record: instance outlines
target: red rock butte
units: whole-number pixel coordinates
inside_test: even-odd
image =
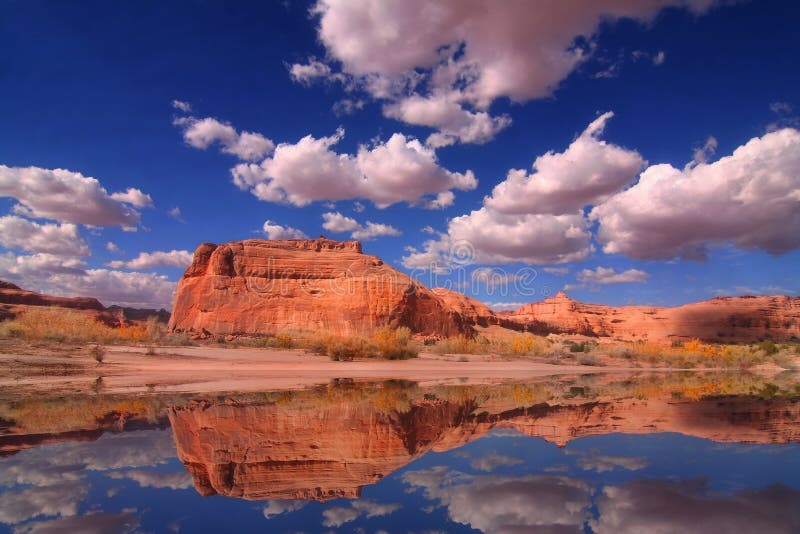
[[[340,334],[360,334],[382,326],[410,328],[415,333],[440,336],[475,335],[476,328],[497,325],[514,330],[541,334],[558,333],[662,342],[695,338],[707,341],[748,342],[769,339],[784,341],[800,338],[800,298],[784,296],[722,297],[677,307],[631,306],[614,307],[573,301],[563,292],[541,302],[528,304],[510,313],[496,314],[483,303],[459,293],[441,288],[430,289],[376,257],[362,253],[360,242],[319,239],[273,241],[253,239],[217,245],[206,243],[196,249],[193,262],[179,281],[170,324],[172,331],[219,335],[249,335],[272,334],[283,331],[324,331]]]
[[[449,306],[446,296],[433,291],[374,256],[363,254],[358,241],[339,241],[320,239],[273,241],[252,239],[218,245],[203,243],[195,252],[193,262],[179,281],[170,326],[171,330],[217,334],[266,334],[290,330],[324,331],[341,334],[358,334],[380,326],[398,327],[406,326],[416,333],[450,335],[469,332],[470,326],[463,316]]]

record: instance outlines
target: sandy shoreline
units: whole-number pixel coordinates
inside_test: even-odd
[[[551,375],[572,375],[592,373],[666,371],[670,370],[627,367],[602,367],[579,365],[554,365],[523,359],[512,359],[482,355],[443,355],[424,353],[415,359],[392,361],[375,359],[341,362],[297,350],[213,347],[158,347],[155,355],[146,355],[144,347],[115,346],[107,348],[102,365],[98,364],[85,350],[52,354],[0,354],[0,393],[5,396],[36,393],[63,394],[84,392],[101,387],[104,393],[163,392],[199,392],[248,391],[303,388],[340,379],[375,381],[393,379],[411,380],[427,384],[492,383],[530,379]]]

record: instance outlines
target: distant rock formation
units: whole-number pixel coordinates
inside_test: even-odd
[[[617,307],[582,303],[571,299],[562,291],[555,296],[540,302],[528,304],[509,314],[504,314],[503,318],[528,331],[579,334],[630,340],[668,341],[696,338],[707,341],[732,342],[749,342],[767,339],[782,341],[800,338],[800,298],[787,296],[723,297],[676,307],[628,306]]]
[[[397,327],[404,326],[419,334],[448,336],[471,333],[471,320],[449,305],[450,296],[435,292],[374,256],[363,254],[358,241],[339,241],[320,239],[273,241],[254,239],[217,245],[204,243],[195,252],[193,262],[179,281],[170,322],[170,330],[221,335],[266,334],[289,330],[324,331],[340,334],[359,334],[381,326]],[[474,301],[475,308],[486,307]]]
[[[122,307],[114,305],[106,307],[94,297],[59,297],[34,292],[23,289],[12,283],[0,280],[0,321],[13,318],[29,309],[33,309],[41,307],[54,307],[75,310],[95,316],[99,320],[111,326],[122,326],[133,323],[143,322],[153,315],[161,322],[166,323],[169,319],[169,314],[166,310],[144,309]]]
[[[448,451],[480,438],[494,428],[513,429],[525,435],[543,438],[562,447],[577,437],[613,433],[637,433],[678,432],[719,442],[784,443],[800,441],[797,424],[800,419],[800,403],[784,398],[765,400],[752,397],[717,397],[698,401],[626,398],[559,405],[538,404],[524,407],[515,402],[501,406],[481,406],[475,397],[456,401],[434,399],[414,401],[409,410],[381,409],[370,403],[340,401],[292,407],[279,404],[247,404],[200,402],[168,411],[179,458],[193,477],[197,491],[203,495],[221,495],[252,500],[273,499],[309,499],[324,501],[336,498],[359,498],[362,486],[372,484],[429,451]]]

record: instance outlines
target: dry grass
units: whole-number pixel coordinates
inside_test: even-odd
[[[785,369],[800,369],[800,347],[796,344],[776,344],[770,341],[751,344],[726,344],[706,343],[696,339],[668,344],[649,341],[630,342],[587,339],[580,336],[573,338],[559,336],[549,338],[489,327],[480,330],[481,335],[474,338],[455,336],[438,342],[431,349],[438,354],[492,354],[507,356],[540,358],[544,361],[554,364],[574,363],[584,365],[602,365],[615,361],[626,360],[624,365],[636,367],[646,366],[685,369],[701,368],[748,369],[763,364],[774,364]]]
[[[432,350],[440,354],[493,354],[511,356],[534,356],[538,357],[545,356],[551,353],[553,347],[551,342],[546,338],[528,333],[510,332],[501,336],[493,332],[488,332],[489,337],[482,335],[472,338],[461,335],[448,338],[440,341],[435,344]]]
[[[433,351],[440,354],[487,354],[492,352],[492,343],[482,336],[475,338],[470,338],[463,335],[459,335],[444,339],[436,343],[433,348]]]
[[[106,343],[112,341],[116,336],[115,330],[85,314],[73,311],[52,309],[31,309],[12,321],[7,322],[2,325],[2,335],[10,337],[18,337],[30,342],[35,341],[84,342]]]
[[[302,343],[303,348],[317,354],[326,355],[336,361],[347,361],[359,358],[371,358],[378,357],[388,359],[407,359],[416,357],[418,353],[417,347],[411,340],[411,330],[405,327],[394,329],[384,327],[377,330],[367,337],[357,336],[347,336],[324,333],[317,334]]]
[[[162,337],[161,330],[162,326],[153,319],[148,321],[146,325],[136,325],[113,328],[97,320],[89,314],[57,308],[43,308],[39,309],[30,309],[13,320],[0,324],[0,337],[9,338],[19,338],[29,342],[49,341],[63,343],[98,343],[103,344],[154,341]]]

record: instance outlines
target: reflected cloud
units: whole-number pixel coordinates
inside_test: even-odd
[[[450,519],[488,533],[527,532],[534,528],[538,531],[553,532],[582,532],[591,503],[589,486],[580,480],[550,475],[533,475],[522,477],[512,477],[485,475],[474,477],[440,467],[407,473],[402,477],[406,483],[423,489],[426,497],[437,500],[447,508]]]
[[[274,517],[299,510],[303,508],[307,505],[307,501],[295,501],[279,499],[268,501],[266,505],[263,509],[263,514],[265,518],[270,519]]]
[[[190,474],[186,471],[167,473],[153,471],[137,470],[121,471],[108,473],[106,476],[113,479],[129,479],[138,483],[140,487],[166,488],[175,490],[182,489],[187,489],[193,486],[193,480]]]
[[[120,514],[103,514],[69,517],[53,520],[34,522],[19,526],[14,530],[15,534],[72,534],[77,533],[110,534],[129,533],[139,528],[140,520],[134,513],[122,513]]]
[[[744,491],[728,496],[710,494],[702,481],[680,483],[669,481],[637,480],[621,486],[606,487],[597,501],[599,516],[589,524],[599,534],[631,534],[645,532],[674,532],[704,534],[730,532],[760,534],[765,533],[787,533],[800,532],[800,491],[780,485],[774,485],[758,491]]]
[[[589,471],[592,470],[601,473],[612,471],[616,469],[635,470],[639,470],[647,467],[648,461],[642,457],[615,456],[607,455],[588,455],[578,459],[577,464],[581,469]]]
[[[17,524],[41,516],[72,516],[77,514],[78,508],[89,492],[89,485],[85,483],[72,484],[64,483],[41,487],[30,487],[20,490],[7,492],[0,494],[0,523]]]
[[[332,507],[323,511],[323,526],[330,527],[338,527],[346,523],[354,521],[363,515],[368,518],[389,515],[401,508],[400,504],[386,503],[379,503],[367,500],[359,500],[351,502],[349,507]]]
[[[469,464],[473,469],[486,472],[493,472],[497,467],[504,466],[514,466],[522,463],[522,460],[508,456],[499,454],[493,451],[482,457],[474,460]]]

